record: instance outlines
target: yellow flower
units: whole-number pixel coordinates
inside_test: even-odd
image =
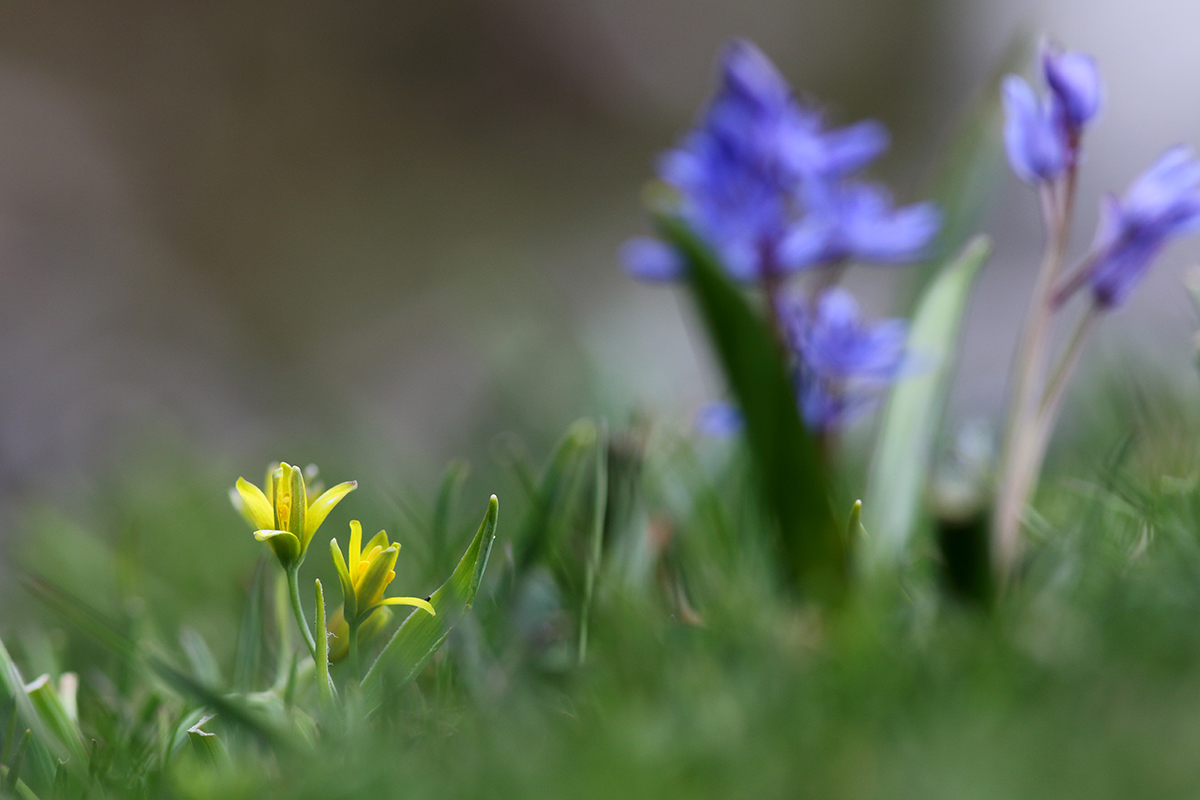
[[[384,592],[395,576],[394,568],[400,548],[398,543],[389,544],[386,531],[380,531],[365,546],[361,546],[362,530],[359,521],[350,521],[349,562],[344,558],[336,539],[330,541],[331,554],[341,582],[344,600],[342,615],[350,630],[356,629],[374,611],[382,606],[399,605],[416,606],[435,616],[434,607],[426,600],[414,597],[384,597]]]
[[[349,653],[349,626],[345,618],[343,609],[339,608],[328,623],[328,633],[330,637],[328,654],[329,662],[335,664],[343,660]],[[392,610],[384,605],[375,609],[360,625],[358,639],[360,644],[365,644],[381,633],[394,618]]]
[[[230,492],[235,506],[256,529],[254,535],[256,539],[268,543],[285,569],[297,568],[303,561],[309,544],[316,531],[337,503],[358,485],[355,481],[344,482],[326,491],[314,500],[309,502],[304,472],[299,468],[281,462],[278,467],[268,470],[264,491],[239,476],[236,485],[236,493]]]

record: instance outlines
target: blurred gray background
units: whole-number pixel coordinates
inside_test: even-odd
[[[1100,59],[1109,101],[1089,143],[1076,247],[1087,245],[1100,191],[1122,189],[1165,145],[1200,141],[1198,4],[1176,0],[838,0],[480,0],[332,3],[31,0],[0,5],[0,490],[6,497],[66,494],[153,440],[225,462],[252,477],[270,456],[309,461],[337,447],[364,471],[384,468],[426,486],[450,455],[482,453],[502,431],[551,436],[577,415],[643,410],[682,418],[718,389],[676,291],[637,285],[622,275],[613,256],[623,238],[643,231],[638,198],[656,152],[671,144],[708,95],[716,50],[730,35],[748,36],[764,48],[801,92],[820,100],[838,122],[874,115],[892,127],[896,144],[877,170],[905,201],[918,199],[956,119],[1018,30],[1046,31]],[[1006,175],[985,227],[999,243],[972,307],[952,416],[998,413],[1012,341],[1035,267],[1041,234],[1031,193]],[[1178,275],[1200,252],[1195,241],[1175,247],[1091,349],[1088,368],[1131,353],[1180,369],[1190,356],[1192,320]],[[857,269],[849,278],[874,313],[885,313],[902,274]]]

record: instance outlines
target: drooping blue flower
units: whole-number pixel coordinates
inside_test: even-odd
[[[1103,97],[1103,86],[1094,58],[1087,54],[1065,51],[1055,45],[1045,45],[1042,50],[1042,63],[1043,75],[1054,96],[1057,108],[1060,109],[1069,134],[1078,135],[1086,123],[1092,120],[1100,110]]]
[[[1095,303],[1104,308],[1114,308],[1122,303],[1170,239],[1200,230],[1200,163],[1191,147],[1177,146],[1168,150],[1130,186],[1122,198],[1107,196],[1102,203],[1099,223],[1092,247],[1094,261],[1089,276]]]
[[[813,430],[826,430],[845,421],[868,403],[880,389],[898,377],[905,363],[907,328],[903,320],[887,320],[872,324],[862,321],[857,302],[847,290],[836,287],[825,291],[817,300],[815,309],[808,308],[804,303],[794,302],[785,305],[781,312],[787,326],[789,342],[796,355],[798,401],[805,421]]]
[[[860,182],[844,182],[826,187],[822,193],[810,192],[809,213],[790,229],[780,248],[780,259],[791,269],[852,259],[880,263],[906,263],[920,258],[940,228],[941,216],[935,205],[927,202],[894,208],[888,191],[880,185]]]
[[[1054,99],[1040,101],[1028,83],[1018,75],[1005,76],[1002,86],[1002,97],[1005,114],[1004,137],[1006,151],[1011,167],[1021,180],[1031,185],[1052,181],[1061,175],[1069,164],[1069,146],[1060,114],[1056,112]]]

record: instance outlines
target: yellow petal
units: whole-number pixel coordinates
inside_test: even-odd
[[[258,529],[274,529],[274,520],[270,502],[261,490],[243,478],[239,477],[236,483],[236,489],[243,503],[242,510]]]
[[[345,495],[357,487],[356,481],[349,481],[337,485],[328,490],[310,504],[307,510],[305,526],[305,533],[310,539],[331,511]]]
[[[362,534],[362,530],[360,522],[353,519],[350,523],[351,535],[349,547],[349,575],[357,577],[362,556],[361,540]]]
[[[344,617],[348,620],[357,617],[357,600],[354,585],[350,577],[345,560],[335,538],[330,541],[331,556],[338,574],[342,588],[343,598]]]
[[[308,504],[307,504],[305,483],[302,469],[292,466],[290,482],[290,489],[292,497],[291,512],[288,529],[294,532],[300,538],[302,555],[306,550],[313,535],[307,532],[306,521]]]
[[[389,582],[389,574],[394,574],[393,570],[398,552],[393,546],[381,551],[377,558],[373,558],[356,585],[356,590],[361,610],[365,610],[376,604],[383,594]]]
[[[426,611],[432,615],[436,616],[436,612],[433,606],[427,601],[419,598],[411,597],[390,597],[382,600],[380,605],[406,605],[418,607]]]
[[[378,547],[381,549],[388,547],[389,544],[386,532],[381,530],[375,535],[371,539],[364,547],[364,552],[369,552]]]

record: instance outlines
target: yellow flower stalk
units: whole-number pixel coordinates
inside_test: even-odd
[[[371,615],[387,606],[396,605],[414,606],[436,616],[436,611],[428,601],[415,597],[384,597],[385,590],[395,577],[394,569],[400,548],[399,543],[389,543],[386,532],[381,530],[366,545],[362,546],[362,527],[358,521],[350,521],[349,560],[345,559],[335,537],[330,543],[331,554],[341,582],[344,601],[341,615],[345,625],[345,647],[350,657],[354,674],[358,673],[358,647],[361,627],[365,622],[369,628],[383,627],[388,618],[376,619]],[[338,626],[334,625],[331,632],[338,636]],[[341,650],[340,641],[336,649]]]
[[[269,545],[285,571],[294,614],[309,650],[315,661],[318,657],[315,639],[307,624],[300,601],[297,579],[298,569],[303,562],[310,542],[319,527],[339,501],[358,486],[354,480],[338,484],[310,501],[304,470],[284,462],[273,468],[268,468],[264,490],[239,477],[230,496],[234,505],[255,529],[254,538]]]

